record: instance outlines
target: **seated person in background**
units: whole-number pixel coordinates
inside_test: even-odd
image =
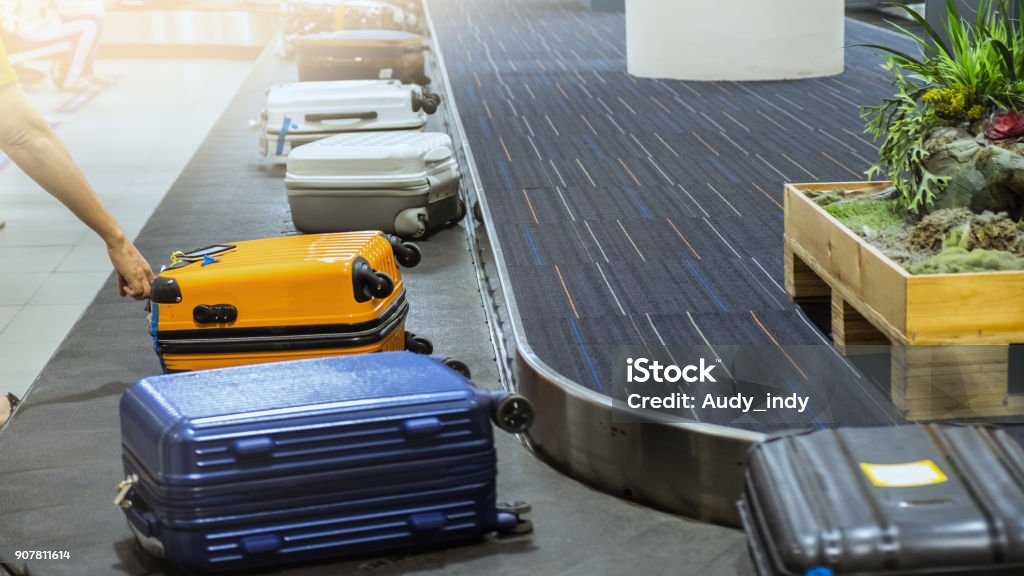
[[[75,92],[96,91],[111,83],[108,79],[95,75],[93,67],[100,38],[103,15],[102,4],[97,7],[94,2],[82,0],[69,0],[65,12],[61,13],[61,7],[52,0],[3,0],[13,2],[15,6],[6,10],[10,14],[4,24],[5,31],[27,49],[40,45],[63,41],[71,42],[71,48],[66,58],[55,67],[54,80],[61,89]]]
[[[116,271],[119,294],[140,300],[148,298],[154,277],[152,269],[125,234],[117,221],[105,207],[55,132],[30,102],[20,86],[0,39],[0,142],[0,149],[31,178],[62,203],[105,241],[108,255]],[[18,400],[12,395],[0,396],[0,427],[6,422]]]

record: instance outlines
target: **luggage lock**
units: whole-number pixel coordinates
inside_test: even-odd
[[[220,304],[212,305],[200,304],[193,309],[193,319],[198,324],[220,324],[231,323],[237,320],[238,312],[235,306],[228,304]]]
[[[134,504],[128,497],[134,487],[139,483],[139,475],[131,474],[116,485],[117,493],[114,500],[114,504],[121,508],[128,509]]]

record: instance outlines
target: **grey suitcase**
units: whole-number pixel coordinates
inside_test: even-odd
[[[752,449],[740,511],[759,576],[800,575],[901,576],[931,574],[972,576],[1024,574],[1024,449],[1003,431],[987,427],[926,425],[879,428],[846,428],[773,438]]]
[[[298,230],[309,233],[338,232],[373,229],[411,238],[418,238],[437,228],[457,222],[466,214],[465,206],[459,195],[460,174],[450,137],[442,133],[404,131],[342,134],[296,148],[289,155],[285,181],[293,222]]]

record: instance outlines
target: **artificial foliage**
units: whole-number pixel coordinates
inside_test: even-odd
[[[1010,0],[981,0],[977,12],[969,18],[959,13],[954,0],[946,0],[946,40],[912,8],[896,3],[926,31],[922,36],[897,25],[917,46],[918,57],[888,46],[868,45],[888,54],[884,66],[893,79],[893,95],[879,105],[862,108],[867,132],[882,140],[879,161],[868,170],[868,177],[887,174],[902,205],[911,212],[924,213],[936,208],[969,207],[978,212],[985,210],[1007,210],[1018,219],[1024,211],[1024,195],[1010,170],[1019,169],[1015,162],[983,148],[996,146],[1020,157],[1020,151],[1003,147],[1010,141],[1024,136],[1024,120],[1016,112],[1024,109],[1024,32],[1019,21],[1008,18]],[[1009,136],[992,128],[994,120],[1010,127]],[[944,201],[942,197],[950,186],[957,192]],[[1024,0],[1014,0],[1020,13],[1024,13]],[[974,148],[964,141],[982,139]],[[933,137],[938,130],[945,130],[943,139]]]

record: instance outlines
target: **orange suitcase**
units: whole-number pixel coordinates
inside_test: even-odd
[[[165,372],[174,372],[337,355],[406,350],[431,354],[431,343],[404,331],[409,304],[396,262],[411,268],[421,260],[418,247],[378,231],[294,236],[230,243],[172,255],[172,264],[162,271],[153,284],[151,334]]]

